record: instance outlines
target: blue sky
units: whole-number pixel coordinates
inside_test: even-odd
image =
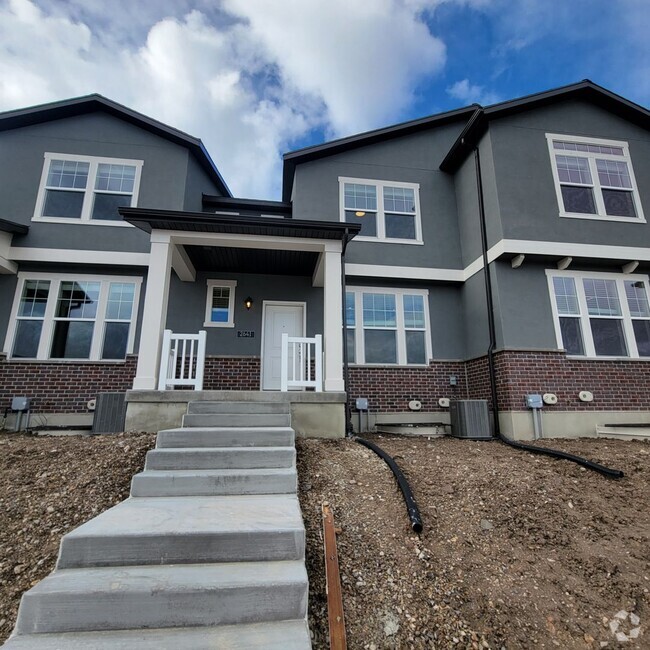
[[[125,0],[0,0],[0,111],[96,92],[202,138],[233,192],[238,196],[278,198],[281,178],[281,153],[292,149],[477,102],[490,104],[588,78],[644,106],[650,103],[650,2],[646,0],[359,0],[163,0],[140,2]]]

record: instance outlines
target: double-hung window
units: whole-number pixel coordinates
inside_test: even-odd
[[[623,142],[552,134],[547,135],[557,196],[561,216],[581,218],[594,218],[621,221],[645,221],[627,144]]]
[[[650,357],[650,308],[648,300],[649,285],[647,276],[615,274],[548,271],[549,281],[558,345],[566,350],[568,355],[591,357],[624,357],[641,358]]]
[[[234,309],[235,289],[237,285],[237,281],[227,280],[207,280],[207,295],[205,319],[204,326],[209,327],[234,327]]]
[[[46,153],[43,171],[33,220],[40,220],[73,223],[101,223],[113,225],[129,225],[122,221],[118,211],[118,207],[134,207],[137,203],[143,160],[129,160],[54,153]]]
[[[19,281],[5,347],[13,359],[27,359],[120,360],[133,350],[136,318],[141,278],[114,276],[57,275],[33,272],[19,274]]]
[[[382,241],[409,243],[422,243],[419,198],[419,184],[347,178],[339,178],[341,221],[361,224],[361,231],[355,240]]]
[[[349,362],[355,364],[404,365],[426,365],[431,357],[428,311],[428,291],[407,289],[352,288],[346,294],[347,349]]]

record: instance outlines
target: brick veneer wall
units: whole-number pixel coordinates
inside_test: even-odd
[[[129,356],[124,363],[57,362],[9,361],[0,356],[0,406],[3,410],[10,406],[11,397],[24,395],[32,398],[32,411],[44,413],[88,413],[87,402],[102,392],[119,392],[128,390],[132,386],[136,371],[137,357]]]
[[[261,365],[259,357],[206,357],[204,375],[204,390],[260,390]]]
[[[446,362],[432,362],[427,368],[399,367],[349,367],[349,397],[352,408],[357,397],[368,397],[370,410],[376,412],[408,412],[408,401],[416,399],[422,401],[422,411],[446,411],[437,404],[440,397],[459,398],[466,398],[465,363],[452,361]],[[450,386],[448,378],[455,374],[458,382],[457,387]]]

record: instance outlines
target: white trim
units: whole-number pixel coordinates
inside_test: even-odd
[[[431,326],[429,314],[429,293],[428,289],[381,287],[348,286],[345,293],[353,293],[355,297],[355,326],[347,325],[346,329],[354,331],[355,347],[355,362],[349,364],[353,366],[380,367],[406,367],[423,368],[428,366],[433,357],[431,335]],[[372,364],[365,361],[365,340],[363,320],[363,293],[395,294],[396,312],[396,328],[383,328],[396,331],[397,341],[397,363],[393,364],[385,363]],[[424,303],[425,329],[408,328],[409,331],[425,331],[425,352],[427,361],[422,364],[407,364],[406,359],[406,338],[405,334],[407,330],[404,326],[403,295],[423,295]]]
[[[466,279],[464,270],[458,269],[447,269],[416,267],[346,263],[345,268],[346,275],[364,277],[377,277],[386,278],[427,280],[436,281],[452,281],[461,282]]]
[[[135,283],[133,307],[130,319],[126,355],[133,353],[139,305],[140,291],[143,278],[136,276],[78,274],[72,273],[18,272],[18,280],[4,344],[4,352],[10,359],[17,324],[19,307],[25,280],[41,280],[50,281],[50,285],[45,313],[42,319],[43,325],[36,360],[50,360],[49,352],[54,329],[56,303],[58,299],[60,283],[65,280],[101,282],[100,293],[96,316],[91,320],[95,323],[90,357],[78,361],[115,362],[120,360],[101,360],[101,348],[106,322],[119,322],[105,317],[108,298],[108,284],[113,283]],[[50,359],[54,361],[77,361],[73,359]]]
[[[204,327],[234,328],[235,297],[237,282],[234,280],[208,279],[207,284],[206,306]],[[230,288],[229,295],[228,318],[228,322],[214,322],[210,320],[213,296],[213,291],[215,287]]]
[[[264,362],[265,340],[265,332],[266,310],[266,306],[291,306],[289,307],[301,306],[303,313],[302,336],[306,336],[307,326],[307,303],[303,301],[288,301],[262,300],[262,307],[261,337],[260,344],[260,390],[265,390],[263,386]]]
[[[142,253],[115,251],[80,250],[68,249],[20,247],[12,246],[9,250],[9,255],[11,260],[21,261],[56,262],[78,264],[91,264],[116,266],[149,266],[149,253]]]
[[[626,360],[633,359],[650,361],[650,357],[643,357],[639,355],[632,323],[635,319],[644,320],[644,317],[631,317],[624,283],[630,281],[639,281],[644,283],[646,294],[650,300],[650,280],[648,275],[601,272],[577,271],[563,271],[552,269],[545,269],[547,281],[557,345],[559,349],[564,349],[560,326],[560,316],[558,312],[553,282],[553,277],[568,277],[575,280],[576,290],[581,314],[572,317],[579,318],[581,327],[585,355],[568,355],[569,358],[582,359],[611,360],[621,359]],[[621,315],[613,318],[622,321],[625,341],[628,352],[628,356],[610,356],[596,355],[590,324],[590,318],[607,318],[603,316],[589,316],[583,284],[579,281],[590,278],[616,281],[618,296],[621,307]]]
[[[377,193],[377,209],[373,212],[376,216],[376,236],[355,236],[354,241],[382,243],[423,245],[420,202],[419,193],[420,187],[419,183],[412,183],[408,182],[346,177],[338,176],[339,186],[339,217],[341,222],[345,223],[345,183],[375,186]],[[415,208],[415,215],[406,215],[415,217],[415,239],[391,238],[385,235],[385,215],[383,189],[386,187],[405,188],[414,190]]]
[[[627,142],[621,141],[553,133],[545,133],[546,138],[560,217],[569,218],[632,223],[646,223]],[[588,162],[592,181],[592,187],[595,205],[597,210],[596,214],[573,213],[565,211],[561,190],[561,185],[574,185],[570,183],[561,183],[557,169],[556,155],[563,155],[586,158]],[[636,213],[636,217],[614,216],[608,215],[605,208],[601,186],[595,162],[595,159],[621,161],[626,163],[629,171],[632,188],[632,194]],[[604,154],[589,152],[553,149],[553,140],[616,147],[623,149],[623,155]],[[581,187],[587,187],[587,184],[576,184]]]
[[[122,221],[100,220],[92,220],[92,214],[95,193],[127,195],[131,196],[130,207],[136,207],[138,199],[142,168],[144,164],[143,160],[126,159],[51,152],[45,152],[43,168],[41,177],[32,221],[37,221],[54,223],[85,224],[125,227],[133,227],[132,225]],[[60,218],[43,216],[48,177],[50,166],[52,160],[59,160],[85,162],[89,164],[86,188],[59,188],[63,190],[77,191],[84,194],[84,198],[80,218]],[[103,190],[96,190],[95,186],[99,164],[129,165],[135,168],[134,186],[132,193]]]

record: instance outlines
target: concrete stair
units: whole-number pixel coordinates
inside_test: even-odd
[[[10,649],[91,648],[311,648],[306,620],[308,587],[304,558],[305,533],[296,492],[295,437],[290,425],[289,405],[282,402],[191,402],[181,428],[159,432],[156,448],[148,453],[144,471],[132,478],[131,497],[63,537],[56,571],[23,595],[15,631],[5,646]]]

